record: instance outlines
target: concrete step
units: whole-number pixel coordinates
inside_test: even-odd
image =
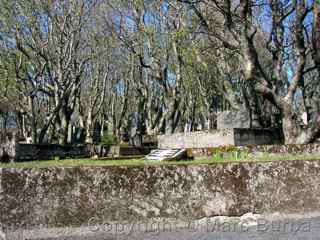
[[[175,160],[180,159],[186,156],[186,149],[158,149],[151,151],[151,153],[146,156],[145,159],[148,160],[160,161],[169,160]]]

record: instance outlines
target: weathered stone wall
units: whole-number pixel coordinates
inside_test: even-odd
[[[34,169],[0,169],[0,224],[5,228],[32,228],[40,225],[44,227],[77,226],[92,224],[106,224],[113,221],[130,222],[152,218],[172,218],[181,220],[202,218],[207,216],[224,215],[234,216],[252,212],[260,214],[277,212],[284,213],[300,213],[320,210],[320,161],[280,161],[263,163],[236,163],[194,166],[128,167],[93,167]]]
[[[277,129],[234,129],[234,132],[235,146],[259,145],[268,144],[274,144],[281,143],[281,135],[279,130]]]
[[[15,161],[36,160],[48,160],[56,158],[54,157],[65,158],[78,158],[89,157],[90,155],[88,147],[84,145],[74,146],[70,145],[70,146],[66,145],[66,146],[55,144],[16,144],[15,151]]]
[[[206,148],[224,146],[240,146],[251,145],[270,144],[274,144],[279,143],[281,139],[279,131],[274,129],[220,129],[222,130],[206,131],[202,131],[186,133],[179,133],[168,135],[158,135],[158,147],[162,149],[189,148]]]
[[[158,148],[163,149],[187,148],[202,148],[219,146],[224,145],[234,145],[234,132],[230,129],[224,130],[201,131],[186,133],[180,133],[165,135],[158,135]]]
[[[3,158],[7,158],[17,162],[21,161],[36,160],[49,160],[58,157],[61,159],[70,158],[84,158],[93,156],[104,157],[114,157],[132,155],[146,155],[150,153],[153,148],[151,147],[144,147],[138,148],[115,145],[114,146],[106,145],[97,145],[93,144],[79,145],[64,145],[66,146],[55,144],[26,144],[18,143],[13,139],[7,139],[5,142],[0,144],[0,160]]]
[[[47,160],[52,159],[56,157],[63,158],[69,158],[86,157],[90,156],[91,152],[92,146],[86,145],[66,145],[66,146],[55,144],[27,144],[19,143],[16,134],[13,132],[5,132],[7,133],[0,132],[0,162],[18,161],[35,160]]]

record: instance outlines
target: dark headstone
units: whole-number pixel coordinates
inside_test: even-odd
[[[130,116],[129,122],[130,130],[130,135],[129,144],[132,146],[138,147],[142,147],[142,134],[143,130],[142,121],[142,116],[137,111]]]
[[[225,129],[244,128],[251,128],[250,119],[250,115],[248,111],[244,110],[241,110],[236,112],[230,111],[224,111],[219,113],[217,117],[217,129]]]
[[[101,126],[99,122],[95,122],[93,132],[92,134],[93,138],[93,143],[97,143],[101,142]]]
[[[0,133],[0,162],[6,163],[14,160],[16,153],[16,136],[15,132],[7,132],[3,133],[4,132]]]
[[[75,144],[84,143],[85,141],[85,129],[83,128],[75,128],[75,131],[74,131],[72,143],[77,143]]]

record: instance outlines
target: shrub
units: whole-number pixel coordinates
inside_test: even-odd
[[[211,149],[212,155],[213,153],[213,158],[215,161],[224,160],[241,160],[248,159],[249,155],[249,153],[247,150],[243,150],[233,146],[222,146],[224,147],[220,147]]]
[[[119,141],[117,137],[116,136],[105,133],[101,140],[101,143],[105,145],[115,145],[119,144]]]

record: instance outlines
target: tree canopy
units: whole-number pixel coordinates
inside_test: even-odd
[[[319,101],[320,87],[319,81],[320,65],[320,3],[315,0],[140,0],[112,0],[108,1],[94,0],[51,1],[43,0],[0,0],[0,97],[2,105],[10,104],[10,111],[15,113],[20,133],[23,137],[32,137],[33,142],[52,142],[69,143],[82,136],[86,142],[92,142],[95,125],[100,125],[101,134],[108,132],[118,137],[129,131],[133,115],[138,115],[140,133],[149,135],[216,128],[217,113],[221,111],[246,109],[250,114],[253,127],[278,127],[282,129],[286,143],[306,143],[314,141],[318,137],[320,129]],[[307,124],[302,124],[301,117],[303,113],[307,113]],[[5,111],[1,111],[0,117],[5,117]]]

